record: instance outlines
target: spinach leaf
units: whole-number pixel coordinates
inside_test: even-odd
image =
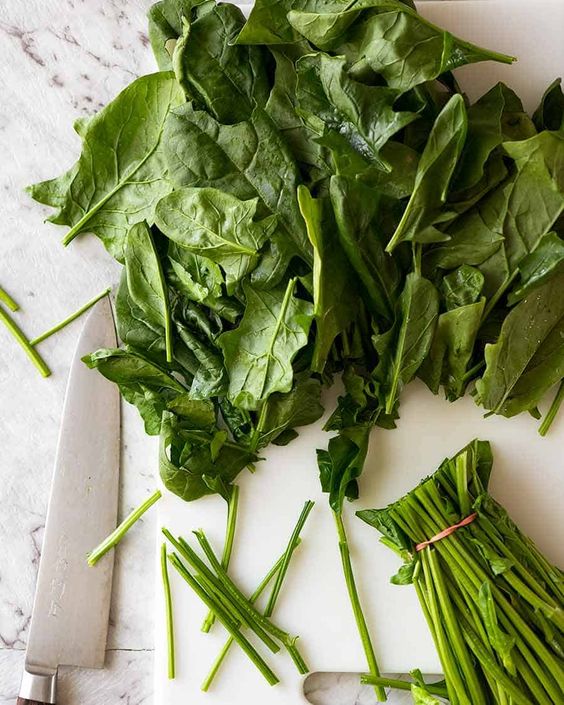
[[[393,322],[396,293],[399,285],[399,277],[396,265],[393,259],[385,254],[378,227],[375,221],[379,207],[379,197],[369,187],[349,179],[335,176],[330,181],[330,195],[335,214],[340,242],[342,247],[359,278],[361,287],[366,297],[365,302],[370,311],[377,315],[384,324]]]
[[[315,344],[311,366],[312,371],[319,373],[323,372],[330,350],[337,336],[345,331],[357,317],[360,304],[354,278],[350,270],[346,265],[344,253],[340,245],[330,201],[327,197],[318,199],[313,198],[305,186],[299,186],[298,191],[298,199],[300,207],[314,251],[313,280],[314,314],[316,325]]]
[[[555,131],[560,130],[564,130],[564,93],[562,89],[562,79],[558,77],[549,87],[543,96],[540,104],[533,116],[534,123],[539,131],[546,130],[550,130]]]
[[[229,377],[228,399],[236,406],[252,411],[273,392],[289,392],[292,386],[292,362],[297,352],[306,345],[314,308],[310,303],[294,296],[296,280],[292,278],[286,287],[280,287],[267,291],[256,290],[244,282],[243,287],[247,303],[242,321],[236,329],[222,334],[218,341],[223,353]]]
[[[278,392],[271,395],[265,402],[264,411],[261,411],[258,448],[264,447],[271,443],[278,445],[286,445],[298,435],[294,428],[308,425],[318,420],[323,415],[323,407],[321,403],[321,384],[319,380],[309,376],[307,371],[295,374],[293,388],[288,392],[283,394]]]
[[[177,43],[173,56],[173,65],[177,79],[188,97],[205,109],[220,122],[233,123],[248,119],[256,105],[263,107],[268,100],[270,89],[267,71],[269,56],[263,48],[238,46],[232,44],[244,23],[244,16],[237,6],[226,3],[213,6],[211,10],[192,22],[185,18],[182,39]]]
[[[505,141],[527,139],[536,133],[533,123],[524,111],[521,101],[515,93],[503,83],[498,83],[468,109],[468,132],[466,142],[461,156],[453,186],[455,191],[463,191],[476,185],[483,176],[486,163],[493,151]]]
[[[460,306],[439,315],[433,339],[427,356],[419,368],[418,375],[427,385],[433,393],[437,394],[441,385],[443,385],[447,399],[453,401],[463,395],[465,387],[465,375],[472,356],[477,335],[482,321],[485,299],[478,302]]]
[[[484,286],[484,277],[482,273],[474,267],[465,264],[444,277],[441,283],[441,291],[447,312],[477,302]]]
[[[402,389],[415,375],[429,352],[433,338],[439,310],[438,293],[431,282],[417,274],[412,273],[407,276],[404,288],[398,300],[394,325],[387,332],[374,335],[374,346],[381,359],[374,373],[374,380],[380,384],[380,398],[387,414],[393,414]]]
[[[508,296],[508,303],[511,305],[529,295],[531,291],[561,270],[564,265],[564,242],[556,233],[551,232],[544,237],[534,252],[524,257],[519,263],[520,280]]]
[[[339,516],[342,512],[345,497],[351,500],[357,499],[359,495],[358,483],[357,481],[362,472],[368,448],[370,426],[356,426],[351,428],[344,429],[336,436],[330,439],[327,450],[318,450],[317,455],[322,491],[329,493],[329,503],[334,512]]]
[[[262,110],[255,110],[250,120],[231,125],[221,125],[205,112],[196,110],[188,104],[171,112],[165,128],[165,150],[171,176],[176,186],[209,186],[223,190],[243,200],[259,197],[263,216],[273,212],[278,215],[283,234],[275,241],[286,264],[293,254],[299,256],[308,264],[312,261],[311,250],[297,202],[296,193],[299,177],[297,166],[288,147],[277,130],[271,118]]]
[[[165,339],[163,335],[163,327],[149,320],[142,309],[135,304],[129,292],[126,269],[123,268],[115,303],[117,332],[121,341],[128,347],[141,352],[147,357],[164,367],[166,363],[165,356]]]
[[[173,356],[169,298],[169,292],[166,284],[160,259],[156,249],[150,229],[144,221],[133,226],[128,232],[125,250],[125,268],[130,297],[135,306],[143,312],[150,323],[159,327],[164,330],[166,356],[167,362],[172,362]]]
[[[297,0],[297,3],[292,0],[256,0],[245,25],[236,40],[238,44],[259,44],[270,45],[285,44],[298,40],[299,36],[288,23],[287,14],[294,4],[303,4],[303,0]]]
[[[328,128],[336,131],[347,139],[354,148],[370,160],[386,168],[380,156],[380,150],[389,139],[417,117],[417,113],[396,111],[393,106],[399,95],[399,91],[381,86],[367,86],[352,79],[347,75],[345,58],[335,57],[320,53],[303,56],[297,63],[298,78],[296,92],[300,113],[310,114],[323,121]]]
[[[405,4],[388,0],[369,0],[365,2],[321,6],[311,10],[297,8],[287,15],[291,25],[313,44],[327,51],[332,50],[344,55],[351,64],[351,74],[361,72],[367,64],[375,73],[382,75],[390,87],[405,91],[463,65],[488,60],[511,63],[514,58],[484,49],[458,38],[427,21]],[[367,12],[360,21],[355,22],[359,11],[368,8],[390,11],[378,12]]]
[[[201,427],[194,418],[184,419],[166,411],[163,415],[160,448],[160,476],[166,488],[186,501],[192,501],[216,491],[217,482],[221,480],[224,486],[228,486],[247,465],[257,460],[256,456],[247,449],[229,441],[225,441],[218,450],[214,443],[216,435],[213,428]]]
[[[436,120],[420,160],[415,181],[415,186],[401,221],[386,249],[390,253],[400,242],[409,241],[424,243],[445,240],[445,235],[432,226],[439,220],[442,206],[446,200],[447,192],[465,141],[467,126],[467,117],[463,97],[455,94],[449,101]]]
[[[101,239],[106,247],[119,261],[123,261],[126,233],[133,224],[146,220],[152,224],[156,203],[171,190],[162,147],[163,128],[169,111],[183,101],[182,93],[171,73],[158,73],[139,78],[122,91],[112,102],[89,120],[81,133],[83,144],[81,155],[75,167],[57,179],[33,185],[27,189],[34,199],[57,209],[56,213],[49,218],[51,222],[71,226],[63,242],[68,245],[79,233],[93,232]]]
[[[207,312],[193,302],[178,300],[175,305],[173,312],[173,318],[178,336],[194,359],[193,378],[190,389],[190,396],[194,399],[205,399],[216,395],[221,396],[227,392],[227,377],[223,360],[217,341],[223,327],[221,319],[212,312]]]
[[[516,175],[509,194],[506,217],[503,222],[503,244],[490,258],[478,265],[486,279],[484,292],[492,301],[488,304],[490,311],[496,301],[505,293],[517,275],[520,261],[528,254],[534,252],[564,210],[564,133],[543,132],[525,141],[504,143],[504,149],[515,161]]]
[[[504,320],[498,342],[485,348],[486,369],[482,378],[475,383],[479,403],[490,411],[507,416],[534,409],[547,391],[564,377],[564,348],[562,341],[564,334],[564,298],[562,294],[564,283],[564,272],[560,272],[530,294],[512,309]]]
[[[298,78],[294,61],[282,51],[275,49],[270,49],[276,61],[275,80],[265,110],[272,119],[277,128],[289,146],[295,159],[313,171],[315,176],[319,173],[323,174],[329,171],[323,148],[314,140],[310,130],[305,126],[296,109],[297,101],[296,91]]]
[[[259,222],[253,222],[257,208],[258,198],[242,201],[231,195],[213,188],[184,188],[173,192],[159,202],[156,209],[155,220],[160,230],[169,238],[182,247],[197,255],[202,256],[220,265],[226,273],[227,294],[233,293],[236,285],[257,265],[259,257],[258,253],[264,243],[276,226],[276,216],[270,216]]]
[[[123,397],[130,403],[136,406],[145,423],[145,430],[150,435],[158,435],[161,427],[161,417],[169,402],[179,396],[187,393],[185,387],[174,377],[155,363],[137,352],[120,349],[101,349],[83,358],[88,367],[97,369],[103,376],[117,384]]]
[[[206,8],[215,4],[206,0],[162,0],[152,5],[148,12],[148,32],[151,45],[158,66],[161,71],[167,71],[172,69],[172,57],[177,40],[182,34],[182,19],[192,19],[198,12],[204,12]]]

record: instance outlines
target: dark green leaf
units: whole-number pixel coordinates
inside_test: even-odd
[[[321,484],[323,491],[329,493],[329,504],[335,513],[341,514],[345,498],[354,499],[358,498],[358,489],[357,480],[362,472],[368,448],[370,426],[358,426],[352,428],[344,429],[336,436],[330,439],[327,451],[317,450]]]
[[[198,105],[212,114],[219,122],[233,123],[248,119],[256,105],[264,107],[268,99],[270,88],[267,74],[268,54],[264,49],[257,47],[235,46],[233,42],[244,23],[243,14],[237,6],[226,3],[213,6],[212,10],[192,22],[187,17],[184,21],[183,33],[174,50],[173,65],[177,78],[189,98],[195,100]]]
[[[441,292],[447,311],[448,311],[477,302],[484,286],[484,278],[482,273],[474,267],[464,264],[444,277],[441,283]]]
[[[298,191],[298,199],[300,207],[314,251],[313,280],[314,314],[316,323],[315,344],[311,366],[312,371],[322,373],[332,346],[337,336],[347,330],[357,316],[360,304],[353,272],[345,265],[345,256],[340,244],[331,204],[328,198],[314,199],[305,186],[299,186]]]
[[[301,114],[310,114],[323,121],[327,128],[334,130],[347,139],[353,148],[372,161],[386,166],[380,156],[380,150],[390,138],[418,116],[412,112],[402,112],[395,110],[393,106],[399,95],[399,91],[386,87],[365,85],[350,78],[347,73],[345,59],[341,57],[334,57],[321,53],[305,55],[297,63],[298,80],[297,85],[297,100]]]
[[[549,87],[545,93],[538,108],[533,115],[533,119],[539,131],[546,130],[564,130],[564,94],[562,90],[562,79],[558,77]]]
[[[321,403],[321,382],[303,373],[295,375],[293,388],[287,393],[273,393],[266,402],[266,410],[261,417],[260,440],[258,447],[263,447],[272,442],[278,445],[284,445],[292,439],[288,434],[296,428],[308,425],[318,420],[323,415],[323,407]],[[292,437],[297,437],[296,432]]]
[[[460,397],[464,393],[466,372],[471,359],[477,334],[481,323],[485,302],[485,298],[478,302],[460,306],[439,315],[435,332],[429,352],[419,369],[418,375],[427,385],[433,393],[437,394],[441,384],[444,388],[446,396],[451,402]]]
[[[402,294],[399,298],[396,310],[396,319],[392,328],[385,333],[374,336],[374,344],[380,358],[374,377],[381,385],[381,398],[387,414],[392,414],[396,406],[402,389],[415,375],[421,364],[429,352],[435,329],[439,307],[438,293],[432,283],[416,274],[408,274]]]
[[[212,454],[212,446],[216,435],[193,426],[190,420],[182,419],[169,412],[164,412],[162,422],[160,456],[160,474],[165,487],[186,501],[192,501],[216,491],[220,477],[223,487],[228,486],[245,466],[257,460],[256,456],[244,448],[234,443],[226,442]]]
[[[152,5],[148,12],[148,22],[149,38],[159,69],[165,71],[172,69],[172,57],[177,39],[182,33],[182,19],[193,19],[198,11],[203,12],[207,7],[215,5],[214,1],[204,0],[162,0]]]
[[[161,328],[165,341],[166,356],[168,362],[172,362],[172,337],[170,316],[169,293],[165,280],[160,259],[150,230],[146,223],[142,222],[133,226],[127,234],[125,250],[125,269],[130,297],[135,307],[143,312],[148,323]]]
[[[232,294],[235,287],[258,263],[260,249],[276,226],[276,218],[271,216],[259,222],[254,222],[258,202],[258,198],[242,201],[231,195],[213,188],[184,188],[173,192],[159,202],[155,215],[156,222],[160,230],[170,239],[182,247],[197,255],[204,257],[221,265],[226,275],[227,293]]]
[[[476,384],[479,403],[489,410],[508,417],[535,408],[547,391],[564,377],[564,298],[562,294],[564,283],[564,271],[533,291],[510,311],[503,323],[499,339],[496,344],[486,346],[485,355],[487,365],[484,375]]]
[[[243,200],[259,197],[264,215],[277,213],[283,233],[276,242],[286,261],[295,253],[310,264],[312,258],[305,228],[297,203],[296,191],[299,180],[297,167],[289,149],[271,119],[264,111],[255,110],[251,120],[232,125],[221,125],[205,112],[195,110],[188,104],[172,112],[167,122],[165,133],[165,147],[171,176],[177,187],[188,186],[209,186],[223,190]]]
[[[169,111],[183,101],[183,95],[172,73],[161,72],[139,78],[131,84],[108,105],[89,120],[81,133],[83,144],[81,155],[75,167],[57,179],[40,183],[29,187],[30,194],[36,200],[56,208],[57,212],[49,218],[52,223],[71,226],[63,242],[68,243],[77,235],[84,232],[93,232],[101,239],[108,250],[119,260],[123,260],[126,233],[133,224],[146,220],[152,224],[156,203],[171,190],[162,145],[163,128]]]
[[[466,110],[462,96],[454,95],[437,118],[419,162],[414,189],[401,221],[386,249],[390,253],[397,244],[405,241],[424,242],[445,240],[445,235],[433,228],[439,217],[447,195],[447,191],[466,138],[467,122]]]
[[[564,261],[564,242],[556,233],[552,232],[546,235],[535,250],[520,261],[518,266],[520,277],[519,281],[507,298],[510,305],[529,295],[532,290],[545,282],[556,273],[561,271]]]
[[[385,322],[391,323],[393,319],[393,311],[399,280],[396,264],[393,259],[385,254],[380,235],[375,220],[379,206],[379,198],[369,187],[343,177],[332,177],[330,185],[330,195],[336,218],[341,245],[358,276],[367,299],[365,305]]]
[[[234,405],[247,410],[255,409],[273,392],[289,392],[292,386],[292,362],[297,352],[306,345],[308,333],[312,318],[312,305],[294,296],[295,280],[290,280],[287,287],[280,287],[267,291],[255,290],[247,284],[243,285],[247,303],[243,319],[237,328],[220,336],[219,343],[222,349],[229,378],[228,397]]]

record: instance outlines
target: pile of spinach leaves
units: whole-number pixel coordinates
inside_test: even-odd
[[[81,233],[93,232],[124,267],[115,305],[121,349],[95,351],[85,361],[119,386],[125,399],[139,408],[147,433],[161,436],[160,470],[165,486],[187,501],[218,492],[227,498],[236,475],[257,461],[264,446],[291,442],[298,428],[321,418],[321,390],[341,374],[345,389],[325,428],[337,433],[319,457],[322,485],[338,518],[345,498],[356,497],[371,426],[393,428],[403,387],[416,377],[452,401],[464,395],[470,385],[484,411],[510,416],[527,411],[538,416],[538,403],[564,376],[564,97],[559,80],[551,86],[531,119],[512,89],[500,83],[471,106],[450,71],[465,64],[487,60],[511,62],[512,58],[471,45],[421,18],[410,0],[257,0],[248,20],[236,6],[211,0],[162,0],[149,10],[149,35],[160,71],[137,79],[95,116],[74,125],[84,144],[78,162],[61,177],[29,187],[33,198],[56,209],[50,221],[69,227],[65,244]]]

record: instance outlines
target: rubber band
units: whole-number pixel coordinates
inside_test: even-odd
[[[474,521],[478,515],[476,511],[459,522],[441,531],[430,539],[416,545],[415,549],[418,552],[431,545],[451,535],[458,529],[468,525]]]

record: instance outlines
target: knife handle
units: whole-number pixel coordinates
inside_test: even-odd
[[[17,705],[55,705],[56,701],[57,670],[35,668],[28,666],[24,669]]]

